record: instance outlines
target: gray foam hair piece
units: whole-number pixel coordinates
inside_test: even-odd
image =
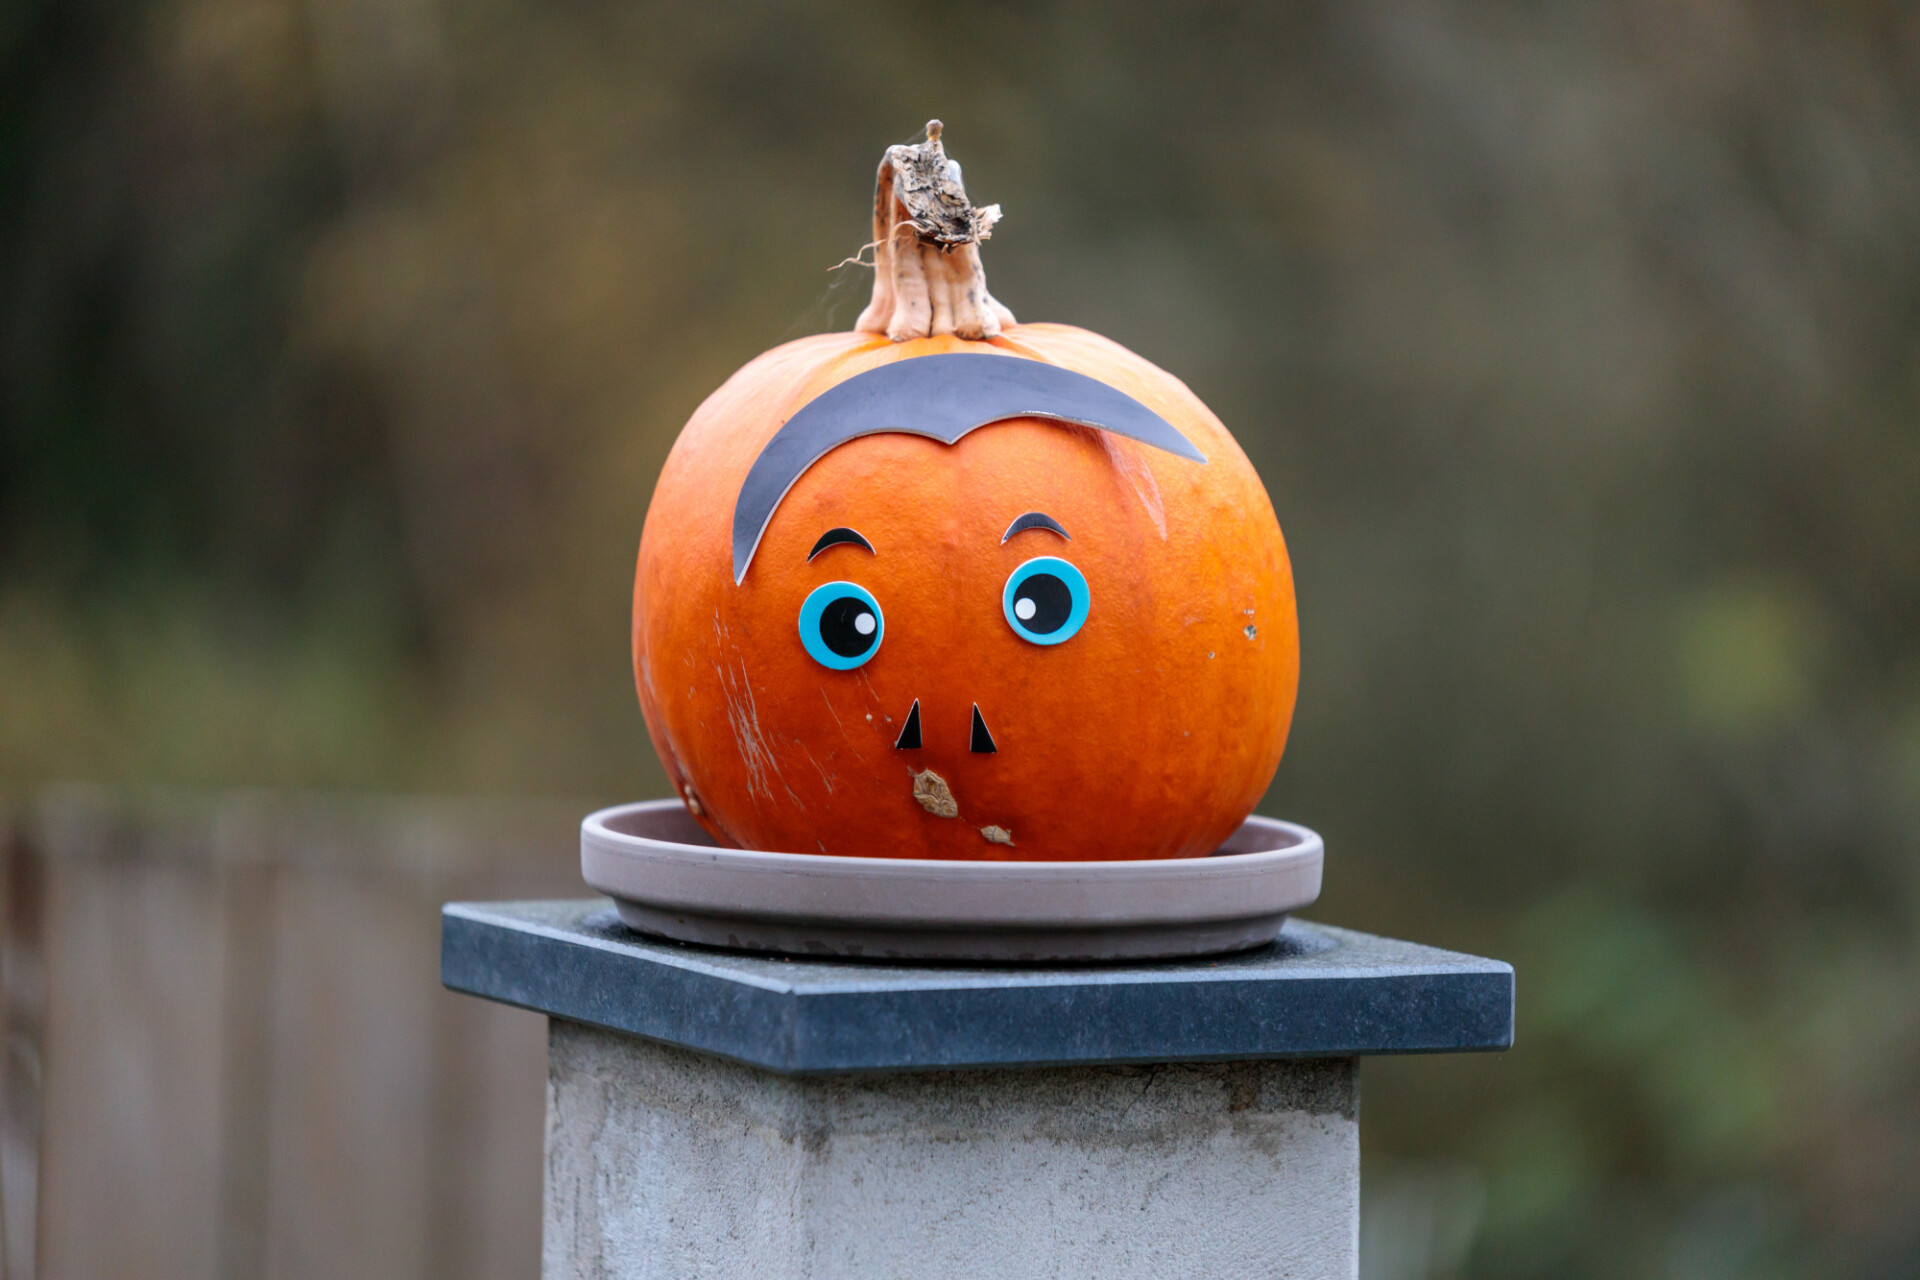
[[[809,402],[784,423],[754,461],[737,497],[733,523],[733,566],[736,585],[742,582],[776,508],[804,472],[836,446],[862,436],[890,432],[915,434],[952,444],[979,427],[1014,417],[1036,417],[1104,430],[1203,464],[1207,459],[1179,430],[1138,400],[1097,379],[1038,360],[982,353],[929,355],[890,363],[846,379]]]

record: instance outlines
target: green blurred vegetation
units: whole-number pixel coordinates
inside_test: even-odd
[[[1075,322],[1116,337],[1188,380],[1234,429],[1268,482],[1297,563],[1305,664],[1295,736],[1266,808],[1321,828],[1331,849],[1322,918],[1509,957],[1520,967],[1520,1045],[1503,1059],[1385,1061],[1369,1067],[1368,1168],[1447,1169],[1445,1266],[1488,1277],[1888,1277],[1920,1274],[1920,17],[1894,3],[1776,2],[852,5],[373,0],[19,0],[0,11],[0,783],[66,778],[638,797],[660,789],[626,670],[628,577],[652,479],[685,416],[730,370],[778,340],[852,323],[868,278],[833,266],[863,242],[877,155],[939,114],[974,195],[1008,210],[986,258],[995,292],[1024,318]]]

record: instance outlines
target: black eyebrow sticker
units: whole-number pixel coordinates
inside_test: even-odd
[[[871,544],[863,535],[848,527],[836,527],[822,534],[808,554],[806,561],[810,562],[824,551],[832,546],[846,544],[857,545],[866,549],[869,554],[877,554]]]
[[[1067,541],[1071,541],[1071,536],[1056,520],[1042,512],[1032,511],[1021,515],[1014,520],[1003,535],[1001,542],[1003,545],[1017,534],[1034,529],[1044,529],[1057,534]]]
[[[806,470],[837,445],[866,435],[893,432],[921,435],[950,445],[977,428],[1006,419],[1029,416],[1104,430],[1203,464],[1207,459],[1179,430],[1137,399],[1092,377],[1036,360],[1004,355],[950,353],[912,358],[882,365],[841,382],[806,404],[780,427],[753,463],[736,498],[732,536],[734,581],[741,583],[778,504]]]

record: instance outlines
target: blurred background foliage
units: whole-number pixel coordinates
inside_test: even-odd
[[[1323,829],[1331,851],[1321,919],[1509,957],[1520,967],[1520,1045],[1503,1059],[1381,1061],[1368,1068],[1368,1272],[1380,1276],[1893,1277],[1920,1274],[1920,60],[1920,16],[1879,0],[1246,4],[525,3],[520,0],[18,0],[0,9],[0,783],[24,788],[52,778],[632,798],[661,791],[626,670],[630,567],[652,480],[685,417],[735,366],[782,339],[852,324],[871,277],[837,264],[866,239],[873,166],[936,114],[977,198],[1008,210],[986,256],[994,291],[1022,315],[1106,332],[1186,379],[1230,424],[1267,480],[1297,564],[1305,666],[1295,736],[1265,808]]]

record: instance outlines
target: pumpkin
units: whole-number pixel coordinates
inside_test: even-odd
[[[1051,860],[1172,858],[1208,855],[1234,832],[1270,784],[1285,745],[1298,681],[1298,637],[1290,564],[1273,508],[1255,471],[1224,426],[1181,381],[1113,341],[1066,324],[1019,324],[987,291],[978,253],[1000,211],[970,205],[933,121],[924,144],[889,149],[876,186],[874,299],[854,331],[801,338],[754,358],[698,407],[667,458],[646,517],[636,572],[632,634],[635,680],[653,743],[688,809],[719,842],[759,850],[879,857]]]

